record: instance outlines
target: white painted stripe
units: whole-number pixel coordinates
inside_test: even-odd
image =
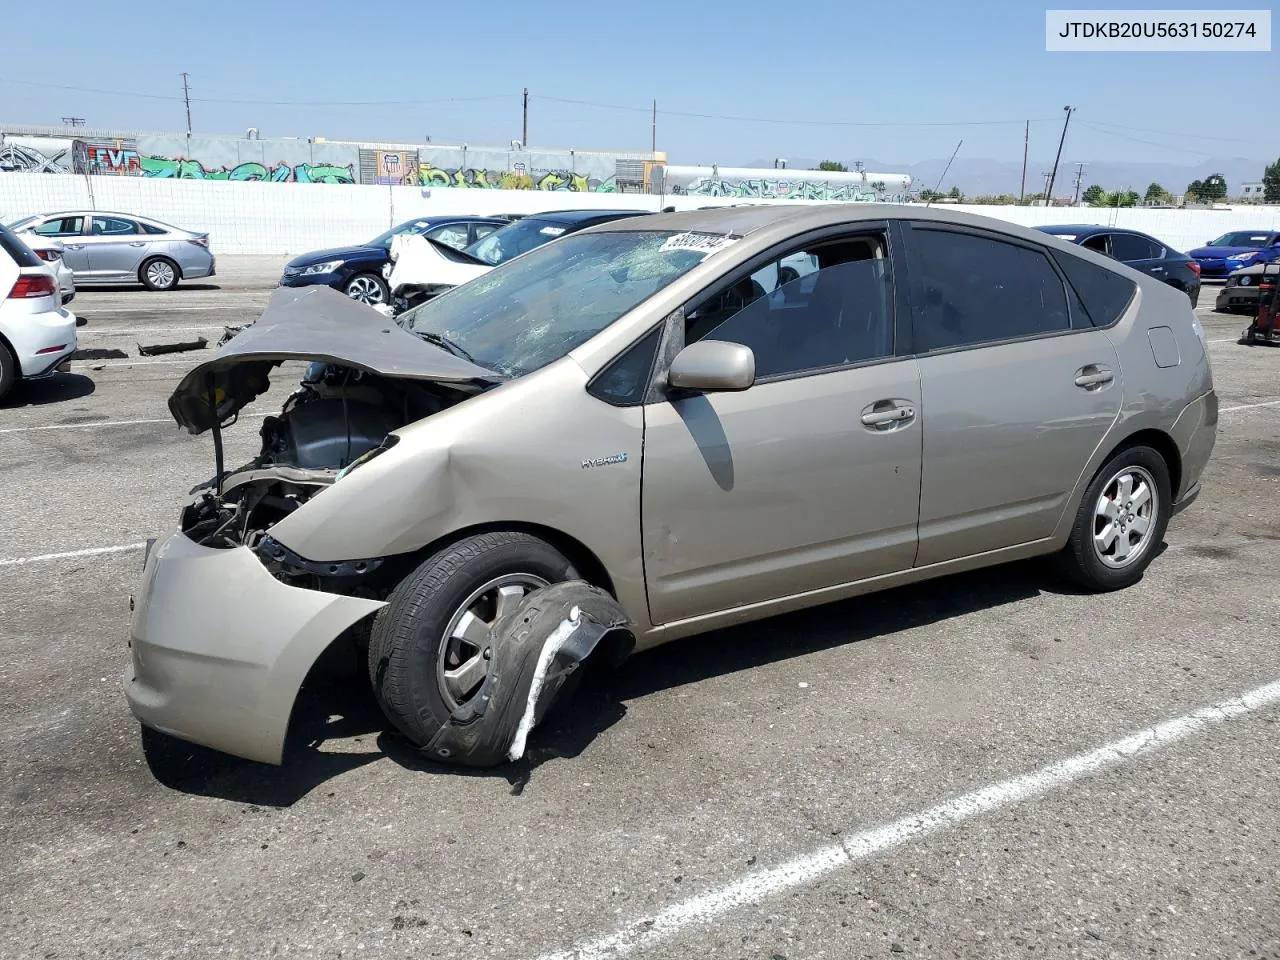
[[[678,903],[653,916],[639,919],[614,933],[581,944],[567,951],[544,955],[543,960],[602,960],[620,957],[690,929],[703,926],[736,909],[810,883],[867,858],[968,819],[1040,795],[1189,736],[1206,727],[1280,702],[1280,681],[1275,681],[1232,699],[1206,707],[1032,772],[959,796],[917,814],[846,837],[842,843],[818,849],[777,866],[748,874],[739,880]]]
[[[1206,342],[1211,343],[1227,343],[1229,342],[1234,343],[1239,341],[1239,337],[1230,337],[1232,338],[1211,339]]]
[[[168,305],[151,302],[141,302],[135,305],[112,304],[99,306],[88,301],[77,304],[76,312],[85,314],[91,324],[93,316],[111,313],[123,314],[137,313],[160,314],[174,312],[227,311],[228,307],[226,301],[220,300],[206,305]],[[264,298],[261,304],[251,301],[246,302],[237,298],[236,309],[265,307],[268,301]]]
[[[102,547],[16,558],[0,558],[0,567],[24,565],[28,564],[111,554],[130,552],[145,549],[145,542],[125,545]]]
[[[1248,409],[1280,405],[1280,399],[1256,403],[1237,405],[1228,407],[1220,408],[1219,413],[1225,413]]]
[[[169,333],[186,332],[198,332],[214,330],[219,330],[228,325],[236,326],[240,324],[225,324],[216,322],[204,325],[138,327],[97,327],[87,326],[78,329],[78,338],[83,339],[87,336],[145,336],[149,337],[162,336]]]
[[[113,427],[146,424],[166,423],[177,424],[170,418],[151,418],[143,419],[112,421],[103,421],[68,424],[34,426],[0,429],[0,434],[11,434],[29,432],[64,430],[77,429],[86,429],[98,427]]]
[[[204,350],[190,351],[197,356],[189,356],[185,359],[154,360],[150,359],[130,360],[94,360],[72,361],[71,368],[83,370],[101,367],[102,369],[121,368],[154,365],[175,365],[188,364],[195,365],[213,355],[213,350]]]

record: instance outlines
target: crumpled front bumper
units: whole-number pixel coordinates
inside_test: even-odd
[[[297,588],[278,582],[248,548],[217,549],[200,546],[179,532],[155,543],[146,558],[140,590],[134,598],[130,640],[130,663],[124,675],[125,696],[133,713],[145,726],[240,757],[272,764],[281,764],[289,720],[299,688],[318,657],[342,632],[385,605],[378,601]]]

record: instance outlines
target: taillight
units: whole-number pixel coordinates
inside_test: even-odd
[[[41,259],[47,262],[58,262],[61,258],[61,253],[55,250],[37,250],[36,253]]]
[[[1187,266],[1198,278],[1201,274],[1201,265],[1196,261],[1192,260],[1187,263]]]
[[[198,237],[196,238],[189,238],[188,242],[207,248],[209,245],[209,241],[208,237]]]
[[[57,290],[54,278],[44,275],[24,275],[19,276],[14,286],[8,296],[9,299],[20,299],[35,298],[54,295]]]

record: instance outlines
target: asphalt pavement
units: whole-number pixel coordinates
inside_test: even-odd
[[[526,762],[490,773],[463,772],[423,762],[386,732],[359,676],[336,672],[298,707],[299,745],[283,768],[251,764],[141,733],[122,697],[130,591],[139,577],[142,542],[171,523],[184,492],[212,472],[211,441],[178,430],[164,401],[201,352],[142,359],[138,344],[216,337],[261,312],[284,258],[220,257],[218,277],[162,294],[126,289],[78,294],[81,348],[119,350],[124,358],[77,361],[71,373],[24,389],[0,413],[0,955],[25,958],[397,957],[519,958],[632,956],[808,960],[865,957],[1280,958],[1280,686],[1280,356],[1280,350],[1237,345],[1244,318],[1213,314],[1214,285],[1200,298],[1223,415],[1202,498],[1170,524],[1165,549],[1138,586],[1106,597],[1074,595],[1036,562],[961,575],[692,639],[636,657],[564,718],[535,733]],[[229,463],[257,452],[256,418],[247,414],[226,433]],[[270,413],[292,386],[286,378],[252,408]]]

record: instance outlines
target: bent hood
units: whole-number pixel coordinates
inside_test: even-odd
[[[337,260],[374,260],[386,257],[387,252],[384,248],[361,245],[325,249],[313,251],[297,256],[286,264],[286,268],[302,269],[306,267]]]
[[[210,359],[186,373],[168,400],[169,410],[177,423],[195,435],[221,423],[268,390],[270,370],[288,360],[317,361],[346,366],[389,377],[456,383],[503,380],[499,374],[456,356],[417,337],[377,311],[325,286],[277,288],[260,318],[227,341]]]

